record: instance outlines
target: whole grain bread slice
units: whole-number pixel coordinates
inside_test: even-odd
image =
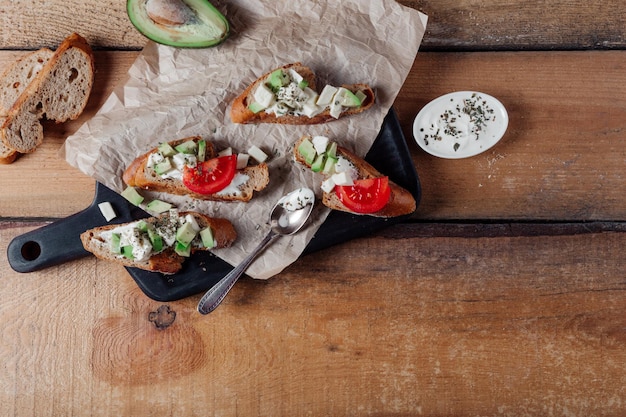
[[[390,180],[389,184],[391,191],[390,199],[383,209],[375,213],[367,214],[376,217],[388,218],[411,214],[416,210],[416,203],[415,199],[411,193]],[[337,156],[341,156],[350,161],[357,170],[359,179],[363,179],[383,177],[384,175],[362,158],[345,148],[337,145]],[[356,214],[349,209],[341,202],[336,193],[332,192],[323,192],[322,201],[324,205],[332,209]],[[309,167],[303,155],[299,153],[298,149],[301,143],[306,139],[311,140],[310,136],[305,135],[298,140],[294,145],[293,151],[295,160],[299,163]]]
[[[330,110],[328,109],[312,117],[297,115],[286,114],[278,117],[274,113],[263,111],[255,113],[248,107],[254,100],[253,96],[256,89],[260,84],[266,82],[271,74],[278,69],[288,70],[293,68],[308,83],[308,87],[317,92],[316,79],[315,73],[308,67],[299,62],[296,62],[276,68],[260,77],[247,87],[234,101],[231,107],[230,114],[233,123],[251,124],[252,123],[269,123],[299,125],[310,125],[324,123],[336,119],[330,114]],[[341,86],[354,93],[361,92],[366,96],[363,102],[359,107],[345,109],[339,117],[343,117],[361,113],[372,107],[375,102],[375,94],[372,88],[368,84],[359,83],[357,84],[347,84]]]
[[[3,124],[9,110],[23,92],[33,81],[53,55],[55,53],[46,47],[42,49],[28,53],[16,61],[5,70],[0,77],[0,125]],[[0,163],[7,164],[11,163],[17,158],[18,152],[14,149],[8,147],[0,140]]]
[[[181,269],[186,258],[176,253],[173,248],[169,247],[159,253],[154,254],[147,260],[137,261],[111,251],[110,242],[103,238],[103,232],[112,230],[122,225],[113,224],[89,229],[81,234],[80,238],[84,248],[98,258],[118,263],[128,267],[135,267],[145,270],[167,274],[174,274]],[[236,240],[237,234],[231,222],[226,219],[210,217],[202,213],[190,212],[180,212],[181,217],[187,214],[192,214],[200,228],[210,227],[213,234],[215,245],[211,250],[228,247]],[[170,215],[166,213],[158,217],[153,217],[143,220],[154,225],[160,217]],[[202,247],[193,247],[192,250],[209,250]]]
[[[31,153],[43,142],[43,128],[40,122],[44,117],[49,120],[53,120],[58,123],[76,119],[83,111],[87,103],[93,84],[95,71],[93,53],[86,40],[79,35],[75,33],[65,39],[57,49],[35,78],[26,88],[7,112],[5,120],[1,127],[2,140],[5,146],[22,153]]]
[[[215,194],[201,194],[192,192],[179,179],[170,177],[163,178],[147,165],[151,154],[158,152],[158,148],[155,148],[135,159],[128,167],[123,174],[123,180],[127,185],[144,189],[178,195],[185,195],[198,200],[221,201],[238,201],[247,202],[252,199],[254,191],[262,191],[269,183],[269,169],[266,163],[248,166],[238,172],[250,177],[245,183],[239,186],[239,192],[230,194],[219,193]],[[201,137],[195,136],[167,142],[173,147],[190,140],[199,141]],[[207,141],[207,159],[215,157],[216,153],[211,142]]]

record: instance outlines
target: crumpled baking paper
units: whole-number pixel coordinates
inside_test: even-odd
[[[367,153],[413,64],[425,30],[427,18],[424,14],[390,0],[309,1],[305,0],[275,1],[233,0],[214,3],[231,23],[231,35],[222,45],[205,49],[180,49],[149,42],[129,70],[127,80],[118,86],[95,115],[66,140],[60,152],[68,163],[117,192],[125,189],[121,174],[132,160],[163,142],[195,135],[199,135],[214,142],[218,150],[231,146],[236,152],[245,152],[254,144],[269,154],[270,185],[247,203],[201,202],[184,197],[141,191],[148,201],[157,198],[173,203],[181,210],[193,210],[232,220],[239,237],[231,248],[214,250],[214,254],[232,265],[238,264],[269,232],[269,212],[281,196],[300,187],[310,187],[320,197],[320,178],[294,163],[292,153],[293,143],[304,134],[324,135],[363,156]],[[326,84],[368,83],[376,91],[376,104],[368,112],[319,125],[297,126],[269,124],[251,125],[233,124],[228,114],[232,101],[254,80],[275,68],[291,62],[302,62],[316,73],[318,90]],[[330,212],[318,202],[309,223],[296,235],[280,238],[251,265],[246,273],[253,278],[266,279],[278,273],[297,259]]]

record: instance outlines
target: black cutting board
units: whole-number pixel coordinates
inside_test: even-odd
[[[117,215],[115,223],[127,222],[150,216],[147,212],[130,204],[117,193],[98,182],[96,186],[95,198],[89,207],[78,213],[14,238],[8,246],[7,254],[10,266],[17,272],[31,272],[89,255],[82,245],[79,236],[85,230],[107,224],[98,206],[102,202],[111,202]],[[200,250],[184,262],[182,270],[172,276],[133,268],[126,268],[141,290],[149,297],[158,301],[173,301],[208,290],[234,267],[208,252]],[[420,183],[395,112],[391,109],[385,119],[379,134],[365,158],[371,164],[399,185],[410,191],[419,205],[421,195]],[[410,215],[389,219],[355,215],[333,210],[305,249],[304,255],[353,239],[364,236],[388,226],[402,221]]]

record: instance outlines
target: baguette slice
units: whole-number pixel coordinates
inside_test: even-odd
[[[0,75],[0,125],[2,125],[10,108],[11,108],[21,94],[36,77],[53,55],[54,52],[46,48],[41,49],[30,53],[17,60]],[[0,140],[0,163],[7,164],[12,163],[18,155],[17,151],[4,145]]]
[[[221,201],[237,201],[248,202],[253,196],[253,192],[262,190],[269,184],[269,167],[264,163],[247,167],[237,172],[247,175],[249,179],[239,187],[239,193],[231,194],[202,194],[194,193],[185,186],[181,180],[174,178],[164,178],[158,175],[153,169],[148,166],[148,162],[151,154],[158,152],[158,148],[155,148],[137,158],[128,166],[123,175],[123,180],[127,185],[153,191],[162,192],[179,195],[186,195],[198,200]],[[173,147],[189,140],[198,141],[202,139],[198,136],[175,140],[168,143]],[[209,159],[215,157],[216,153],[211,142],[207,142],[206,158]]]
[[[301,115],[286,114],[281,116],[277,116],[273,113],[262,110],[256,113],[249,109],[249,105],[254,102],[254,93],[259,85],[267,81],[270,74],[279,69],[287,70],[292,69],[302,76],[304,80],[308,83],[308,87],[318,93],[316,86],[316,77],[313,71],[299,62],[295,62],[275,69],[265,74],[256,80],[243,91],[233,102],[230,113],[231,119],[234,123],[250,124],[251,123],[269,123],[299,125],[307,125],[318,124],[336,120],[331,114],[329,109],[326,110],[312,117]],[[341,112],[340,117],[361,113],[373,106],[375,99],[375,92],[366,84],[351,84],[341,86],[355,93],[360,90],[366,96],[360,107],[346,108]]]
[[[59,123],[75,119],[81,114],[85,107],[93,85],[95,69],[92,50],[84,38],[74,33],[64,40],[34,80],[26,88],[9,110],[6,118],[1,127],[2,139],[5,146],[22,153],[31,153],[43,142],[43,128],[41,124],[41,119],[45,118]]]
[[[119,227],[130,223],[107,225],[87,230],[81,234],[80,238],[84,248],[100,259],[116,262],[125,266],[166,274],[173,274],[180,271],[186,258],[176,253],[173,248],[168,247],[161,252],[152,255],[149,259],[142,261],[130,259],[122,255],[113,253],[110,248],[110,243],[104,236],[107,232]],[[237,234],[231,222],[226,219],[210,217],[201,213],[181,212],[180,216],[191,214],[201,228],[211,227],[216,245],[212,249],[228,247],[236,240]],[[144,219],[147,223],[156,224],[159,220],[170,215],[167,213],[160,216]],[[200,246],[192,248],[192,252],[196,250],[209,250]]]
[[[388,218],[411,214],[416,210],[416,201],[411,193],[390,180],[389,184],[391,191],[390,199],[382,210],[367,215],[377,217]],[[344,147],[337,146],[337,156],[341,156],[350,161],[357,170],[359,179],[363,179],[383,177],[384,175],[377,170],[369,163]],[[356,213],[347,208],[340,200],[334,191],[329,192],[323,192],[322,201],[324,205],[332,209],[359,215],[366,215],[361,213]],[[305,159],[298,151],[299,145],[306,139],[312,140],[310,136],[302,136],[294,145],[294,157],[297,162],[310,168]]]

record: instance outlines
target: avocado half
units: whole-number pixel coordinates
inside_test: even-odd
[[[215,46],[222,42],[228,37],[230,28],[227,19],[207,0],[127,0],[127,12],[132,23],[143,35],[155,42],[176,47],[193,48],[199,48]]]

